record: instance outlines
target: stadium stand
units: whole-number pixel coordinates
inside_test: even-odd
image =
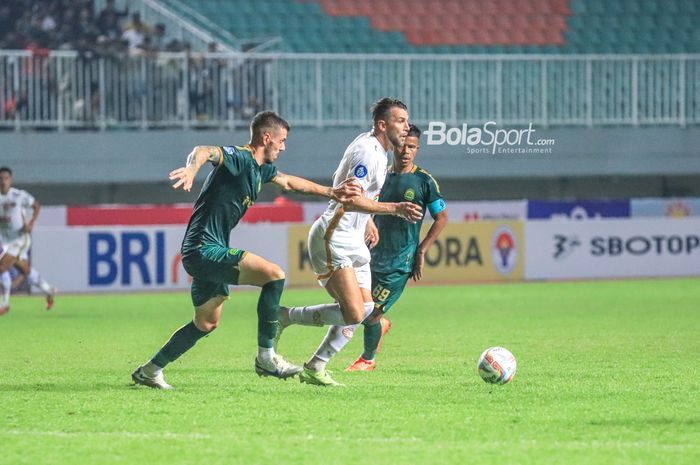
[[[50,50],[76,50],[84,56],[142,56],[161,51],[182,51],[190,48],[187,43],[175,39],[166,41],[165,25],[161,23],[149,24],[142,20],[141,15],[138,11],[129,12],[128,8],[121,10],[116,7],[114,0],[107,0],[104,8],[96,9],[92,0],[3,0],[0,10],[0,49],[29,50],[39,55],[46,54]]]
[[[496,0],[487,2],[472,0],[410,0],[401,2],[399,10],[390,0],[317,0],[295,1],[263,0],[241,0],[234,3],[217,0],[190,0],[187,4],[226,30],[240,37],[265,37],[281,35],[289,51],[299,52],[436,53],[700,53],[700,33],[695,26],[700,19],[700,6],[694,0],[622,0],[611,2],[599,0]],[[165,4],[176,10],[182,5],[178,0],[164,0]]]

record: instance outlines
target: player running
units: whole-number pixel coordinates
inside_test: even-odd
[[[36,269],[30,266],[28,253],[31,245],[31,233],[40,211],[41,206],[29,192],[12,187],[13,178],[11,169],[7,167],[0,167],[0,311],[1,316],[10,310],[10,298],[12,283],[9,269],[13,267],[20,271],[32,286],[39,288],[46,295],[46,309],[50,310],[53,306],[56,289],[44,280]],[[31,218],[27,221],[25,211],[32,209]]]
[[[326,336],[314,355],[308,360],[299,376],[302,382],[323,386],[341,386],[330,375],[326,368],[328,361],[349,340],[355,327],[373,312],[374,306],[371,294],[370,252],[364,240],[365,227],[369,218],[368,212],[383,215],[396,215],[415,222],[424,216],[419,206],[411,202],[376,202],[386,176],[388,151],[393,147],[401,146],[409,130],[407,106],[399,100],[384,97],[373,106],[373,131],[360,134],[347,148],[333,177],[334,185],[339,185],[347,179],[356,178],[364,190],[364,196],[355,198],[346,205],[331,201],[323,215],[314,223],[309,232],[308,247],[311,263],[319,282],[337,303],[306,307],[282,308],[280,312],[280,328],[278,338],[284,328],[292,324],[313,325],[331,325]]]
[[[421,131],[416,126],[411,125],[403,147],[394,151],[392,171],[388,175],[378,199],[383,202],[393,202],[405,200],[415,202],[423,208],[427,208],[434,220],[425,238],[420,242],[421,222],[411,223],[396,217],[376,217],[374,221],[380,235],[370,231],[372,238],[371,258],[372,294],[375,304],[373,313],[363,321],[364,329],[364,353],[345,371],[371,371],[376,367],[375,356],[379,349],[381,338],[391,327],[390,321],[382,316],[398,301],[410,277],[417,281],[422,278],[425,254],[444,228],[448,220],[446,205],[440,192],[439,185],[429,173],[413,163],[419,149]]]
[[[301,178],[278,172],[273,163],[284,149],[289,127],[288,123],[274,112],[264,111],[256,115],[251,122],[251,140],[247,146],[198,146],[189,154],[186,166],[172,171],[169,176],[175,183],[172,187],[190,191],[197,172],[207,161],[216,166],[209,174],[197,199],[182,244],[182,262],[187,272],[192,276],[191,297],[195,312],[193,320],[177,330],[152,359],[132,372],[132,378],[135,383],[161,389],[173,388],[164,379],[162,369],[194,346],[197,341],[212,332],[218,325],[223,303],[229,296],[229,285],[250,285],[262,287],[257,307],[258,317],[258,349],[254,368],[259,376],[270,376],[285,379],[299,373],[303,368],[287,362],[282,356],[275,353],[273,342],[276,335],[280,297],[284,288],[285,274],[279,266],[252,253],[229,247],[229,237],[231,232],[257,198],[262,184],[271,182],[286,190],[327,197],[340,204],[361,192],[359,185],[353,181],[338,184],[333,188],[322,186]]]

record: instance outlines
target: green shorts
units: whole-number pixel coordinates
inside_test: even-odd
[[[372,296],[375,303],[375,308],[379,308],[385,314],[400,297],[410,277],[410,273],[397,271],[386,273],[380,273],[372,271]]]
[[[239,249],[228,248],[217,244],[203,244],[196,248],[183,252],[182,262],[185,269],[192,278],[191,294],[192,302],[195,307],[202,305],[214,296],[222,296],[227,297],[229,293],[228,285],[237,285],[240,271],[239,264],[247,252]]]

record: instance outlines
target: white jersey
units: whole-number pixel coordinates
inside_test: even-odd
[[[26,215],[25,211],[33,206],[35,202],[34,197],[26,191],[14,188],[10,188],[7,194],[0,193],[0,242],[7,244],[21,237]]]
[[[370,131],[359,135],[347,148],[333,176],[333,186],[337,187],[346,180],[354,177],[361,185],[364,191],[364,196],[373,200],[377,200],[387,174],[388,154],[376,137]],[[342,205],[331,200],[328,207],[320,218],[327,226],[334,226],[332,233],[334,240],[356,239],[363,243],[365,227],[370,215],[366,213],[356,212],[342,212]],[[342,215],[339,220],[333,221],[334,217],[338,216]]]

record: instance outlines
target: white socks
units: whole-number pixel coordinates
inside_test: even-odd
[[[146,363],[146,364],[142,366],[142,370],[145,375],[151,378],[155,377],[156,376],[161,373],[163,369],[151,361],[150,361]]]
[[[356,329],[359,324],[344,326],[331,326],[328,330],[326,335],[312,358],[306,365],[310,369],[316,371],[324,370],[329,360],[345,347],[352,338]]]
[[[356,329],[360,324],[345,325],[344,326],[336,325],[330,327],[324,339],[321,343],[311,360],[306,364],[309,369],[317,371],[324,370],[329,360],[345,347],[352,338]],[[363,320],[372,313],[374,306],[374,302],[364,302],[365,316]]]
[[[296,324],[310,326],[339,325],[345,325],[345,321],[343,317],[342,312],[338,303],[333,303],[329,304],[324,304],[302,307],[290,307],[287,314],[281,308],[280,315],[282,324],[286,326],[290,324]]]
[[[10,273],[9,271],[4,271],[0,276],[0,293],[1,291],[0,300],[0,308],[9,306],[11,287],[12,285]]]
[[[257,359],[260,362],[271,362],[276,354],[274,348],[266,348],[258,346]]]
[[[47,295],[52,294],[52,287],[41,277],[39,273],[36,269],[32,267],[28,276],[28,280],[30,284],[39,288]]]

